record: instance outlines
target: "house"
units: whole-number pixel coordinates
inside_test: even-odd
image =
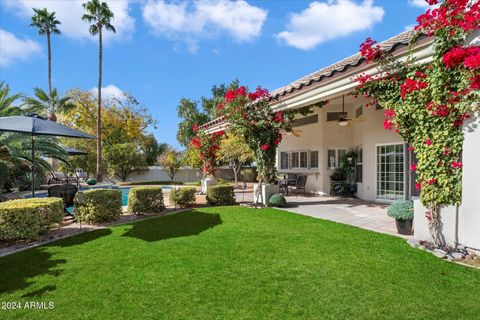
[[[357,197],[364,200],[387,203],[397,199],[418,199],[418,193],[415,189],[415,176],[409,169],[413,157],[406,142],[395,132],[384,130],[383,123],[385,118],[381,106],[368,106],[369,101],[363,97],[356,97],[352,95],[357,85],[354,77],[362,73],[373,75],[380,72],[375,64],[368,64],[358,53],[297,80],[286,86],[272,91],[270,100],[272,111],[292,109],[313,105],[321,101],[329,101],[322,109],[314,108],[314,114],[295,118],[294,127],[300,135],[286,135],[279,145],[277,159],[277,169],[283,173],[300,173],[308,175],[306,188],[308,192],[323,195],[330,194],[330,176],[346,153],[353,150],[357,153],[355,165],[355,180],[357,187]],[[464,157],[467,153],[471,160],[464,159],[464,169],[471,178],[464,179],[464,206],[470,218],[463,222],[466,237],[463,241],[459,240],[458,222],[462,219],[452,218],[450,213],[446,213],[451,220],[446,228],[455,229],[456,235],[448,236],[450,242],[462,243],[475,248],[480,248],[480,213],[478,209],[479,189],[475,186],[480,180],[480,171],[474,159],[478,159],[480,147],[480,126],[475,126],[476,117],[472,117],[471,122],[465,124],[466,135]],[[405,59],[408,52],[408,45],[416,32],[406,31],[379,44],[399,60]],[[417,38],[413,47],[414,56],[418,62],[426,62],[431,59],[433,38],[422,35]],[[420,239],[428,239],[429,235],[424,216],[425,212],[417,200],[415,216],[416,237]],[[220,118],[205,125],[206,130],[211,131],[223,129],[227,124]],[[477,176],[475,184],[471,179]],[[453,209],[462,211],[462,207]]]

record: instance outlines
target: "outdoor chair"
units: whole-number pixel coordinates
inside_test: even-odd
[[[62,172],[53,172],[52,171],[50,181],[49,179],[48,184],[50,184],[53,182],[60,183],[64,183],[68,184],[69,180],[69,178]]]
[[[73,206],[74,202],[74,198],[78,190],[76,186],[71,184],[62,184],[60,185],[54,185],[49,187],[48,190],[48,197],[54,197],[61,198],[63,202],[65,214],[68,215],[72,215],[73,217],[73,214],[67,211],[67,208]]]
[[[288,173],[284,175],[284,177],[279,182],[280,191],[285,194],[288,195],[288,187],[291,186],[295,186],[297,179],[297,174]]]
[[[290,185],[287,187],[289,192],[290,190],[295,191],[295,195],[298,196],[298,192],[301,190],[303,190],[303,195],[307,194],[306,193],[306,189],[305,188],[307,179],[307,175],[298,175],[298,176],[294,185]]]

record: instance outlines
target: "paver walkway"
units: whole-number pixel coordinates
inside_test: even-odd
[[[300,196],[286,196],[288,207],[283,209],[287,211],[313,217],[350,225],[377,232],[384,233],[408,239],[414,238],[412,236],[406,236],[398,234],[394,219],[387,216],[386,210],[387,205],[355,199],[344,198],[324,196]],[[238,202],[248,202],[253,200],[253,193],[249,192],[243,194],[237,191],[236,198]]]

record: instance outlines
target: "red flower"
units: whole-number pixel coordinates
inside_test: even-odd
[[[463,166],[462,162],[458,162],[454,161],[453,163],[452,161],[452,168],[457,169],[457,168],[461,168]]]
[[[480,90],[480,74],[469,78],[470,84],[470,88],[474,90]]]
[[[283,123],[283,113],[282,111],[278,111],[275,116],[274,121],[278,123]]]
[[[252,92],[248,94],[249,99],[252,101],[269,96],[269,93],[267,89],[264,89],[260,86],[258,86],[255,92]]]
[[[359,75],[353,78],[354,81],[358,81],[359,83],[360,84],[356,87],[359,89],[362,88],[365,84],[366,83],[373,79],[374,78],[370,75],[362,73],[362,74]]]
[[[431,178],[433,179],[430,179],[426,182],[431,185],[436,183],[437,181],[437,179],[435,178]]]
[[[476,46],[466,47],[458,46],[453,48],[442,56],[442,60],[447,68],[457,67],[463,63],[465,67],[472,70],[480,68],[480,47]]]
[[[387,117],[394,117],[395,115],[395,111],[392,109],[385,109],[384,111],[384,115]]]
[[[374,46],[377,42],[371,39],[372,38],[367,38],[365,42],[363,42],[360,46],[360,54],[367,60],[366,62],[367,64],[373,61],[378,60],[381,56],[381,50],[379,45]]]
[[[279,134],[277,138],[274,142],[275,145],[281,144],[280,143],[282,140],[282,136],[283,138],[282,134]]]
[[[427,0],[425,1],[429,4],[428,5],[432,6],[438,4],[438,0]]]
[[[427,139],[425,142],[426,145],[430,146],[432,143],[430,139]]]
[[[407,150],[409,151],[413,151],[414,149],[414,147],[413,146],[409,146]]]
[[[444,150],[443,154],[444,156],[448,156],[449,155],[451,151],[449,147],[445,147]]]
[[[193,132],[197,132],[199,128],[198,124],[196,123],[195,123],[192,128]]]
[[[421,183],[417,183],[419,182],[415,183],[415,188],[418,192],[421,188]]]
[[[193,138],[191,141],[191,142],[195,147],[200,148],[201,146],[201,142],[199,138]]]
[[[269,144],[263,144],[265,145],[261,145],[260,148],[261,150],[265,151],[269,150],[270,146]]]
[[[412,163],[410,166],[410,170],[412,171],[416,171],[417,168],[415,163]]]
[[[383,126],[385,130],[392,130],[393,124],[394,123],[390,120],[386,119],[387,120],[384,120]]]
[[[402,99],[405,99],[407,93],[411,93],[418,90],[426,88],[428,85],[428,83],[420,81],[415,81],[417,80],[407,78],[401,86],[401,95]]]
[[[419,71],[416,71],[415,74],[415,76],[419,78],[426,79],[427,77],[428,76],[424,73]]]

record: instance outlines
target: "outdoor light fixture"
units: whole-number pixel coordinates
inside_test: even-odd
[[[348,125],[348,121],[345,119],[340,119],[338,123],[340,125],[338,126],[342,126],[343,127]]]

